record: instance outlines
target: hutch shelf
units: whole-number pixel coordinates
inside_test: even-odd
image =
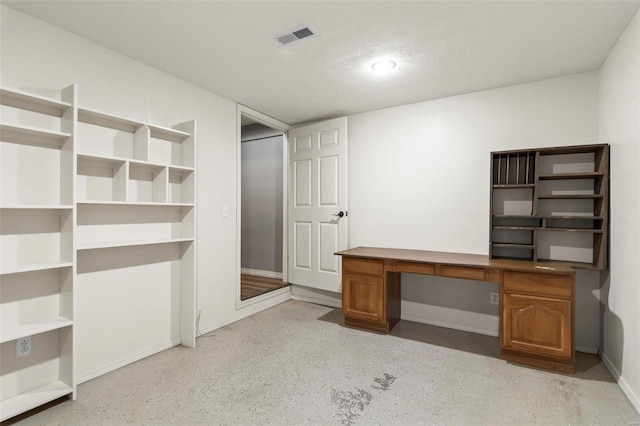
[[[491,201],[490,258],[495,259],[512,259],[539,262],[563,262],[575,268],[602,270],[607,268],[609,185],[609,145],[604,144],[494,152],[491,155]]]

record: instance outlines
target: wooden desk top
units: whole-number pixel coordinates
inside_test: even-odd
[[[350,249],[341,251],[334,253],[337,255],[351,257],[367,258],[426,263],[481,267],[534,272],[552,272],[564,274],[569,274],[575,271],[573,268],[557,263],[538,262],[500,259],[490,259],[488,255],[481,255],[461,253],[444,252],[417,250],[387,248],[365,247],[357,247]]]

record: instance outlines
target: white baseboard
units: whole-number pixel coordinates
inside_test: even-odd
[[[241,273],[251,275],[269,278],[282,279],[283,277],[283,273],[281,272],[277,272],[261,270],[245,268],[241,268]]]
[[[335,308],[342,308],[342,297],[341,293],[336,293],[295,285],[291,285],[291,289],[292,299],[295,300],[312,303]]]
[[[604,352],[605,351],[600,351],[600,357],[603,361],[604,364],[610,372],[618,384],[632,404],[638,413],[640,413],[640,399],[624,378],[622,377],[620,373],[615,367],[609,358]]]
[[[477,313],[430,305],[426,305],[418,303],[406,301],[401,301],[401,319],[420,323],[430,325],[442,327],[484,335],[498,337],[498,328],[499,320],[498,316]]]
[[[124,357],[113,363],[98,368],[83,374],[78,375],[76,378],[76,384],[80,384],[110,372],[147,357],[163,351],[180,344],[181,339],[178,337],[170,341],[168,341],[156,346],[134,354]]]
[[[291,299],[305,302],[336,308],[342,308],[341,303],[342,302],[323,298],[296,295],[292,295]]]
[[[282,293],[276,296],[268,298],[260,303],[255,303],[239,309],[232,315],[218,322],[205,326],[200,329],[201,335],[209,333],[230,324],[238,321],[262,311],[292,299],[289,288],[284,288]],[[279,290],[276,290],[270,293],[276,293]]]

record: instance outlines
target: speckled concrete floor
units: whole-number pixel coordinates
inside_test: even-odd
[[[498,339],[402,321],[389,337],[343,327],[340,310],[294,301],[290,301],[200,338],[197,349],[176,347],[78,386],[78,400],[63,402],[22,420],[22,424],[95,425],[160,425],[319,424],[323,425],[504,424],[638,424],[640,417],[597,357],[579,354],[579,372],[570,377],[512,365],[498,359]]]

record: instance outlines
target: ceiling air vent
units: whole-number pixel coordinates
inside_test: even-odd
[[[294,31],[286,33],[286,34],[276,37],[277,41],[284,45],[286,45],[295,41],[315,35],[315,34],[311,29],[307,27],[303,27]]]

